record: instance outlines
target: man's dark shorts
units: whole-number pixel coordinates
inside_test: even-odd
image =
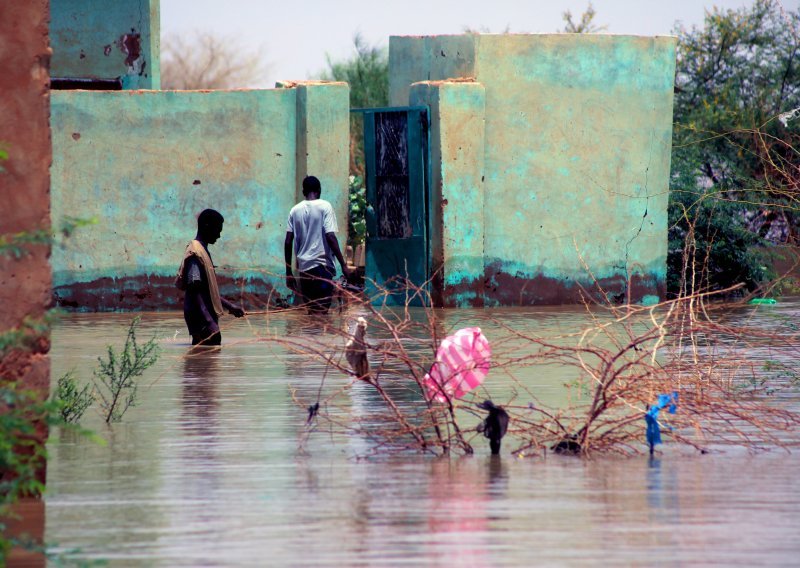
[[[329,267],[322,265],[318,265],[307,271],[300,271],[299,283],[304,303],[310,313],[326,313],[330,307],[334,290],[333,279],[335,275],[335,270]]]
[[[201,333],[196,335],[192,335],[192,345],[216,346],[221,345],[221,332],[215,332],[210,334],[205,334]]]

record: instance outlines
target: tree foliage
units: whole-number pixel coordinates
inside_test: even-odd
[[[800,106],[800,73],[798,69],[800,12],[785,12],[777,0],[756,0],[751,6],[735,10],[712,9],[706,13],[704,26],[688,29],[677,25],[678,47],[675,87],[670,217],[670,270],[685,266],[694,273],[708,276],[700,285],[721,289],[741,281],[753,289],[766,276],[755,248],[775,221],[782,223],[784,240],[797,240],[797,209],[800,186],[800,121],[783,123],[778,118],[780,114]],[[686,235],[691,235],[698,247],[688,247],[699,254],[690,261],[676,257],[686,251]],[[670,273],[671,292],[677,292],[676,284],[686,275]]]
[[[327,57],[328,69],[323,72],[320,78],[324,80],[347,82],[350,87],[350,108],[371,108],[387,106],[389,101],[388,60],[388,53],[386,49],[368,43],[360,34],[356,34],[353,40],[355,53],[351,58],[337,62]],[[363,142],[363,124],[361,115],[352,115],[350,127],[350,174],[364,178],[365,168]]]
[[[347,82],[350,86],[350,104],[352,108],[373,107],[387,106],[389,98],[388,75],[388,54],[386,49],[369,44],[358,32],[353,39],[355,53],[351,58],[341,61],[333,61],[328,54],[327,59],[328,69],[323,72],[321,78],[325,80]]]
[[[581,15],[578,21],[574,21],[571,11],[567,10],[562,13],[562,18],[565,23],[565,27],[561,30],[565,33],[594,33],[605,30],[607,26],[599,26],[594,21],[596,12],[591,2],[589,2],[586,10]]]

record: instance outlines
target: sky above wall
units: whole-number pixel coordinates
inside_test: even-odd
[[[273,87],[276,80],[299,80],[318,77],[326,67],[326,55],[335,61],[353,56],[353,36],[359,32],[369,44],[387,47],[389,35],[426,35],[462,33],[466,28],[489,32],[548,33],[563,30],[562,12],[570,9],[576,22],[589,3],[585,0],[239,0],[161,0],[161,18],[162,36],[191,34],[195,31],[209,31],[235,42],[239,49],[249,52],[259,51],[268,65],[263,80],[252,87]],[[713,6],[730,9],[752,5],[752,0],[594,0],[595,24],[606,26],[606,33],[644,35],[670,35],[677,21],[688,27],[702,24],[705,10]],[[781,0],[785,10],[796,11],[800,6],[800,0]]]

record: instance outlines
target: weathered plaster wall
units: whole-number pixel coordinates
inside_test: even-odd
[[[349,109],[349,88],[347,84],[334,82],[330,83],[308,82],[297,84],[297,105],[296,196],[297,201],[303,201],[301,182],[308,175],[314,175],[320,179],[324,199],[330,201],[336,212],[340,230],[342,235],[346,234],[349,203],[348,198],[348,177],[340,174],[349,172],[349,112],[343,114],[342,109]],[[344,239],[340,244],[344,247]]]
[[[450,78],[461,78],[474,77],[476,46],[473,35],[446,35],[442,36],[390,36],[389,72],[390,104],[396,106],[408,105],[411,85],[415,82],[444,80]]]
[[[431,264],[434,275],[433,290],[435,304],[447,307],[466,306],[480,307],[484,305],[483,281],[484,265],[484,193],[483,189],[485,92],[483,85],[477,83],[440,81],[416,83],[410,89],[410,105],[428,105],[431,110],[431,206]]]
[[[53,53],[51,71],[52,77],[113,79],[122,78],[124,89],[160,89],[159,47],[160,43],[160,0],[52,0],[50,30]]]
[[[663,295],[666,265],[667,194],[671,137],[675,39],[600,35],[500,35],[443,36],[436,38],[390,38],[390,75],[411,82],[446,75],[455,68],[462,76],[472,76],[486,88],[485,155],[485,295],[487,304],[552,303],[579,301],[583,289],[600,298],[595,279],[617,300],[630,295],[635,302],[648,295]],[[404,89],[397,78],[392,84],[392,102],[400,105]],[[474,57],[465,56],[464,38],[474,43]],[[428,55],[416,58],[405,57],[421,47]],[[625,285],[629,273],[631,286]]]
[[[197,214],[206,207],[218,209],[226,219],[222,237],[211,249],[225,295],[237,296],[242,289],[266,302],[275,284],[279,296],[287,293],[283,286],[283,242],[288,211],[296,203],[296,150],[298,141],[297,88],[268,90],[193,92],[102,92],[68,91],[54,92],[52,108],[54,164],[52,174],[52,212],[54,225],[70,217],[97,218],[97,224],[79,229],[72,238],[57,242],[52,257],[55,293],[62,305],[79,309],[158,309],[179,307],[183,295],[171,285],[186,243],[195,235]],[[344,84],[318,87],[341,105],[338,114],[325,96],[304,107],[312,115],[316,133],[327,132],[335,139],[347,136],[348,88]],[[346,203],[347,160],[317,158],[315,174],[330,184],[325,196],[341,205]],[[330,111],[327,121],[316,110],[317,103]],[[340,231],[345,239],[345,222]]]
[[[38,230],[49,232],[49,168],[51,159],[48,87],[49,48],[48,43],[48,0],[29,0],[25,2],[11,2],[3,6],[0,18],[0,59],[3,63],[3,72],[0,76],[0,147],[9,157],[0,161],[0,238],[7,241],[20,233],[34,235]],[[41,322],[50,299],[49,245],[24,245],[25,254],[18,257],[4,253],[0,254],[0,335],[30,327],[26,323]],[[28,335],[26,344],[0,353],[0,381],[17,383],[21,390],[37,392],[43,400],[49,394],[49,334],[33,329]],[[31,499],[21,502],[15,511],[20,516],[8,520],[7,535],[26,534],[41,544],[44,532],[44,501]],[[10,565],[45,566],[44,555],[27,550],[15,549],[7,560]],[[41,423],[37,432],[43,444],[47,434],[46,425]],[[46,464],[42,462],[38,473],[40,481],[44,481]],[[10,472],[0,471],[0,478]]]

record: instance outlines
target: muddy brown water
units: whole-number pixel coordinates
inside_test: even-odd
[[[299,453],[306,415],[290,398],[290,385],[302,395],[318,390],[324,367],[262,338],[307,333],[312,341],[323,331],[308,331],[294,314],[274,314],[224,322],[222,350],[199,358],[185,359],[188,343],[181,313],[144,313],[141,340],[158,331],[163,351],[158,363],[142,377],[139,405],[129,410],[121,423],[107,427],[92,409],[83,422],[108,442],[104,446],[70,432],[52,433],[46,501],[46,539],[53,551],[74,559],[107,561],[111,566],[390,566],[416,564],[437,566],[562,565],[793,565],[800,556],[800,454],[777,451],[752,455],[734,448],[705,456],[665,445],[659,457],[599,457],[589,460],[553,455],[520,460],[507,453],[492,459],[483,440],[475,439],[476,455],[443,460],[414,454],[358,461],[366,441],[313,433]],[[53,377],[74,369],[85,381],[108,343],[121,345],[132,314],[74,314],[63,317],[53,328]],[[521,330],[559,334],[580,329],[589,322],[580,307],[514,310],[452,310],[440,314],[445,329],[479,324],[492,342],[503,336],[494,319]],[[515,376],[547,403],[558,403],[573,370],[550,367],[519,371]],[[786,300],[777,306],[731,310],[725,317],[782,329],[800,320],[800,300]],[[363,389],[353,388],[341,413],[383,412],[381,401]],[[512,387],[504,373],[494,373],[484,383],[492,395],[502,398]],[[751,345],[750,357],[756,360],[796,356],[765,345]],[[344,379],[329,373],[325,380],[330,389]],[[784,404],[798,404],[791,395]]]

